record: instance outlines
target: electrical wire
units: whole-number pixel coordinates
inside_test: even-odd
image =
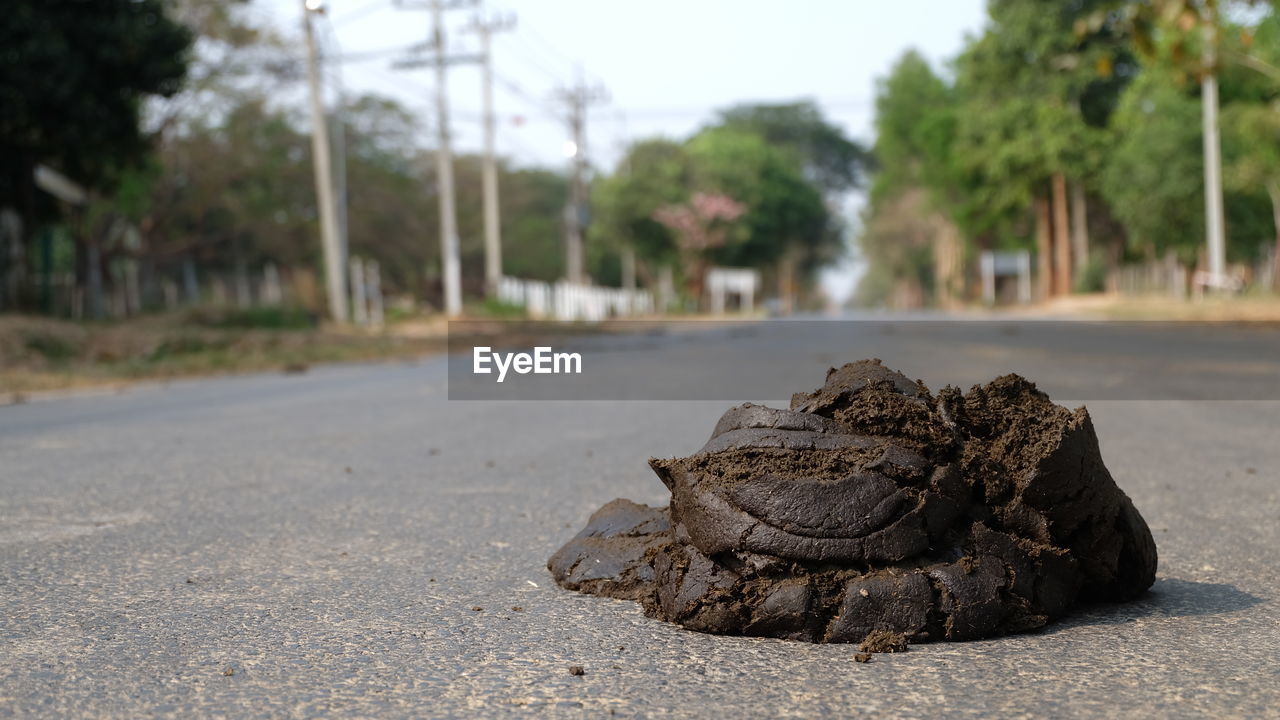
[[[348,24],[371,14],[376,11],[387,7],[386,0],[373,0],[356,9],[333,19],[332,22],[335,26]]]
[[[558,122],[565,122],[566,118],[560,110],[549,102],[540,100],[520,85],[494,70],[493,77],[497,84],[509,94],[521,100],[530,107]]]

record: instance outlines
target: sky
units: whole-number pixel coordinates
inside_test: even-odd
[[[482,4],[445,12],[449,52],[476,52],[477,36],[464,30],[477,14],[515,17],[514,27],[493,37],[498,152],[518,165],[566,166],[564,147],[570,133],[556,91],[581,81],[603,90],[608,100],[589,106],[586,151],[594,166],[610,172],[630,142],[657,135],[681,140],[712,120],[716,110],[740,103],[815,100],[829,119],[853,138],[871,144],[876,84],[907,49],[916,48],[942,70],[970,35],[978,34],[985,20],[984,0],[796,0],[788,3],[757,0],[655,0],[627,3],[610,0],[487,0]],[[427,40],[432,24],[425,0],[328,0],[322,41],[330,54],[343,54],[339,80],[347,94],[370,92],[391,96],[433,123],[434,72],[428,68],[407,71],[390,68],[397,49]],[[481,73],[474,65],[457,65],[448,74],[452,134],[458,152],[481,149]],[[256,0],[254,12],[300,38],[302,0]],[[861,269],[853,259],[826,273],[822,284],[836,300],[850,291]]]

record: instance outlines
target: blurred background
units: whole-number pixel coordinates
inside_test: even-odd
[[[1280,319],[1280,20],[1275,3],[1243,0],[916,0],[894,3],[815,1],[784,8],[762,2],[618,3],[439,0],[12,0],[0,24],[0,389],[19,391],[75,384],[83,376],[132,376],[280,366],[415,353],[440,340],[446,318],[526,318],[596,322],[631,317],[1015,309],[1022,313],[1174,318]]]

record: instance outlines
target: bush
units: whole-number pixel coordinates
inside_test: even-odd
[[[27,350],[41,356],[51,362],[64,362],[79,356],[82,349],[75,343],[68,339],[49,332],[33,331],[24,336],[24,345]]]
[[[1108,268],[1105,253],[1096,250],[1089,255],[1087,263],[1083,271],[1076,280],[1074,290],[1078,293],[1097,293],[1105,290]]]
[[[475,314],[485,317],[499,319],[524,319],[527,315],[524,307],[503,302],[492,298],[488,298],[474,308]]]
[[[192,311],[189,316],[189,323],[211,328],[232,329],[303,330],[317,328],[319,319],[315,314],[305,308],[294,306],[275,306],[244,309],[202,309]]]

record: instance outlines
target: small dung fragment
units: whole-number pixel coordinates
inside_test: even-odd
[[[585,674],[584,667],[579,665],[574,665],[569,667],[569,674],[573,676],[581,676]]]
[[[904,634],[882,629],[870,631],[859,645],[859,650],[870,653],[886,653],[905,652],[908,648],[907,638]]]
[[[1023,377],[1008,374],[964,393],[950,386],[936,393],[871,359],[831,369],[822,388],[793,396],[789,410],[746,404],[726,410],[705,445],[687,458],[651,459],[649,464],[671,494],[669,507],[654,508],[618,498],[594,513],[584,529],[551,557],[547,566],[557,583],[570,590],[639,602],[648,615],[703,632],[821,642],[862,643],[862,653],[901,652],[909,643],[980,638],[1038,628],[1089,601],[1125,602],[1142,594],[1154,581],[1158,554],[1146,522],[1106,470],[1088,410],[1061,408]]]

